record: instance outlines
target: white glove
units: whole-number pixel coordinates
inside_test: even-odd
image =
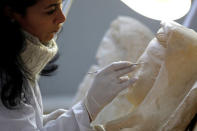
[[[129,79],[129,77],[121,77],[133,71],[136,66],[129,62],[125,61],[121,61],[119,62],[115,62],[104,68],[98,71],[95,77],[92,85],[90,89],[89,89],[85,98],[85,105],[90,116],[93,121],[102,108],[112,101],[117,95],[119,92],[128,87],[132,85],[137,79],[135,78]]]
[[[49,114],[45,115],[43,115],[43,125],[44,125],[48,122],[52,120],[53,120],[57,119],[61,114],[62,116],[62,114],[67,112],[67,110],[63,109],[58,109],[54,111]]]

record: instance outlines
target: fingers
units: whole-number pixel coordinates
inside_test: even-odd
[[[119,78],[118,81],[119,84],[125,82],[129,80],[129,77],[127,76],[123,76]]]
[[[126,68],[132,65],[132,63],[128,61],[121,61],[117,62],[114,62],[107,68],[114,71]]]
[[[101,74],[102,71],[102,74],[107,74],[112,73],[112,72],[116,74],[116,72],[118,72],[118,76],[120,76],[128,73],[132,71],[133,71],[134,67],[137,67],[135,66],[142,64],[140,63],[132,63],[128,61],[121,61],[117,62],[114,62],[106,67],[102,69],[97,71],[96,73],[99,74]],[[88,74],[92,74],[92,72],[91,72]]]
[[[136,69],[137,65],[130,65],[130,66],[123,68],[125,69],[120,69],[116,71],[117,78],[118,77],[120,77],[131,72]]]

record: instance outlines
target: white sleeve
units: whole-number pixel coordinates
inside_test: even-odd
[[[52,120],[45,124],[45,125],[42,130],[43,131],[93,131],[93,130],[90,126],[90,122],[88,113],[83,103],[80,102],[74,106],[68,111],[65,113],[64,113],[55,120]]]
[[[81,102],[80,102],[74,106],[69,110],[61,115],[56,119],[48,122],[43,126],[41,120],[42,120],[42,116],[36,115],[36,110],[30,106],[30,105],[23,110],[10,110],[3,108],[5,107],[0,108],[0,130],[7,131],[94,131],[90,126],[90,122],[88,113],[83,103]]]

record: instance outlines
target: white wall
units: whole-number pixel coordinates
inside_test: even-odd
[[[73,6],[71,8],[69,15],[63,28],[64,28],[58,40],[59,51],[60,53],[60,59],[56,62],[59,64],[59,68],[58,72],[55,76],[48,78],[41,78],[40,85],[41,90],[44,100],[44,105],[47,106],[48,102],[55,107],[63,107],[62,102],[66,105],[70,103],[72,100],[67,98],[63,96],[73,97],[76,92],[79,84],[82,80],[85,74],[91,65],[96,62],[95,59],[95,54],[98,46],[104,34],[109,27],[111,21],[117,18],[117,16],[122,15],[133,17],[139,20],[149,27],[150,27],[153,32],[156,32],[159,28],[159,21],[155,21],[144,17],[134,12],[125,5],[118,0],[74,0]],[[58,102],[52,101],[46,101],[52,99],[54,100],[58,95],[59,97]],[[183,19],[177,22],[182,23]]]

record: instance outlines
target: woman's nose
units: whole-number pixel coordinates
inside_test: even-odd
[[[65,22],[66,19],[61,9],[58,11],[58,13],[56,17],[55,23],[57,24],[61,24],[61,23]]]

